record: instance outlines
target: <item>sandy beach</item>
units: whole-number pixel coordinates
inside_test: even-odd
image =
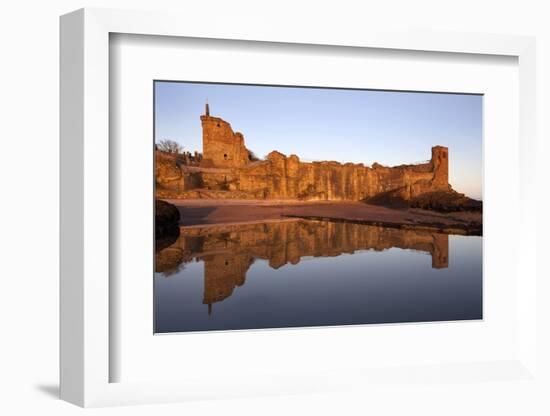
[[[175,205],[181,213],[180,226],[239,223],[277,220],[296,218],[349,222],[405,229],[422,229],[441,232],[449,234],[482,235],[482,214],[478,212],[441,213],[432,211],[416,209],[395,209],[358,202],[316,202],[263,200],[168,199],[167,201]]]

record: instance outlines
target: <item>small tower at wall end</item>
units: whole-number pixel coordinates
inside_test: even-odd
[[[433,146],[432,149],[432,156],[431,161],[433,165],[434,177],[433,181],[435,185],[439,185],[440,187],[444,188],[448,187],[449,182],[448,167],[449,162],[448,153],[448,148],[444,146]]]

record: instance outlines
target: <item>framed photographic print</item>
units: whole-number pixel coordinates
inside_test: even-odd
[[[458,94],[155,81],[155,247],[155,333],[310,326],[482,319],[482,95]],[[238,132],[219,113],[248,127],[249,135]],[[453,184],[468,194],[456,192],[449,182]]]
[[[237,36],[224,24],[207,30],[192,18],[165,14],[86,9],[61,17],[61,242],[61,396],[83,407],[262,395],[368,389],[382,393],[388,384],[396,391],[417,383],[432,386],[460,381],[476,387],[483,382],[535,382],[536,315],[532,204],[530,174],[534,166],[534,42],[531,38],[469,34],[384,33],[371,28],[360,36],[343,33],[280,31],[275,27]],[[505,227],[513,217],[521,227]]]

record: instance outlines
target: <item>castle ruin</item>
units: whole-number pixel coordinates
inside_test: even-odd
[[[436,192],[453,192],[448,181],[448,147],[432,146],[430,160],[420,164],[407,164],[391,167],[383,166],[377,163],[367,167],[361,163],[341,163],[333,161],[302,162],[297,155],[287,156],[274,150],[263,160],[255,160],[247,147],[242,133],[234,131],[227,121],[210,115],[210,110],[207,103],[205,113],[201,116],[203,148],[202,158],[199,166],[168,166],[157,154],[157,193],[162,197],[198,198],[207,197],[248,199],[286,199],[336,201],[359,201],[376,199],[386,195],[408,201],[424,194]]]

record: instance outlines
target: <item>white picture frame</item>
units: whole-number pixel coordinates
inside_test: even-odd
[[[110,176],[109,139],[109,35],[113,33],[325,45],[340,47],[375,48],[455,53],[501,55],[517,57],[519,64],[520,210],[517,245],[521,283],[518,293],[519,354],[517,359],[498,364],[491,362],[458,366],[448,363],[419,370],[419,378],[426,379],[438,374],[478,384],[479,380],[470,373],[494,366],[497,372],[505,368],[507,373],[517,375],[518,382],[526,379],[537,380],[536,345],[536,266],[534,245],[536,225],[532,178],[535,170],[535,42],[533,38],[503,35],[382,31],[371,29],[341,33],[281,30],[274,25],[241,34],[228,22],[206,27],[200,19],[175,14],[94,9],[83,9],[61,17],[61,357],[61,398],[81,406],[98,406],[176,401],[214,397],[236,397],[249,395],[331,391],[342,387],[341,379],[350,376],[360,386],[394,382],[397,369],[381,369],[367,373],[343,371],[322,382],[313,375],[301,377],[283,373],[277,378],[249,383],[236,383],[223,391],[207,391],[208,380],[168,381],[140,383],[110,382],[109,369],[114,357],[109,349],[111,303],[109,278],[111,263],[109,249],[110,208],[109,203]]]

